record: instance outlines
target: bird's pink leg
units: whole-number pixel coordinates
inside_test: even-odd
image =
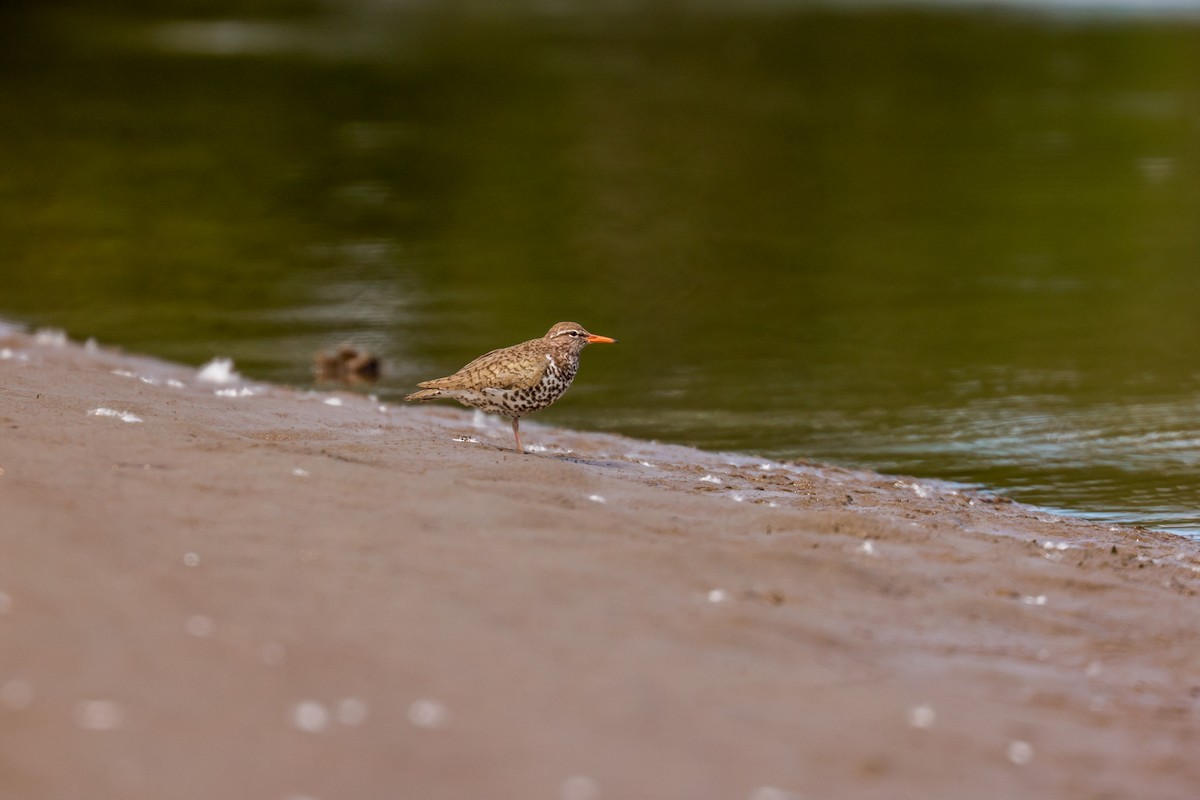
[[[523,453],[525,452],[521,443],[519,432],[519,417],[512,417],[512,428],[515,438],[517,451]]]

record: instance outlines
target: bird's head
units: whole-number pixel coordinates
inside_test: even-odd
[[[561,344],[566,346],[568,350],[578,353],[587,345],[593,343],[616,343],[617,340],[609,337],[592,334],[577,323],[571,322],[560,322],[553,326],[547,333],[544,338],[557,345]]]

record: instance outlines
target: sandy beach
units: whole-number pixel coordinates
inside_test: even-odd
[[[315,800],[496,798],[786,800],[834,798],[1193,798],[1200,794],[1200,542],[1062,517],[950,485],[808,464],[788,464],[524,423],[521,435],[537,452],[517,455],[507,423],[484,426],[457,406],[387,406],[359,392],[313,392],[243,381],[206,382],[194,368],[9,330],[0,344],[0,799],[129,798]]]

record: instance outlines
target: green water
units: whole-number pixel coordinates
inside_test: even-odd
[[[591,348],[569,398],[538,417],[547,423],[786,458],[806,458],[985,485],[1029,502],[1112,520],[1200,532],[1200,133],[1200,26],[1180,20],[885,9],[701,11],[682,3],[568,13],[569,5],[523,10],[486,4],[258,3],[10,3],[0,15],[0,316],[194,364],[225,354],[248,376],[305,385],[313,351],[349,339],[380,352],[389,371],[378,392],[390,398],[491,348],[529,338],[564,318],[622,340],[616,348]]]

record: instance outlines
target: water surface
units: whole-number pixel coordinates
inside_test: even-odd
[[[532,337],[562,318],[622,339],[618,348],[592,348],[568,399],[539,416],[543,422],[785,458],[805,458],[984,485],[1030,502],[1096,517],[1196,533],[1200,528],[1200,371],[1193,346],[1200,328],[1200,27],[1183,17],[1056,16],[997,10],[756,8],[752,13],[677,5],[579,13],[549,6],[497,12],[487,6],[280,2],[207,6],[113,0],[104,4],[13,4],[0,18],[0,315],[195,364],[226,354],[249,376],[306,385],[315,350],[350,340],[383,354],[389,374],[377,391],[393,399],[421,379],[447,373],[486,349]]]

